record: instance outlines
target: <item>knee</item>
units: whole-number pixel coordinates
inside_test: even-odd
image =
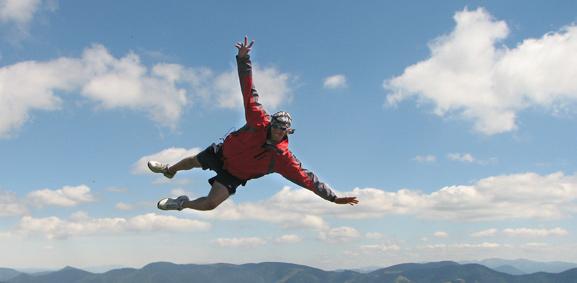
[[[190,163],[193,167],[202,167],[201,163],[199,161],[197,156],[199,155],[194,155],[196,156],[192,156],[188,158]]]

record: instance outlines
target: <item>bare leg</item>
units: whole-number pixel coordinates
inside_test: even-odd
[[[189,170],[193,168],[197,168],[201,167],[201,165],[196,156],[193,156],[185,158],[173,165],[168,168],[168,172],[171,174],[175,174],[179,171],[184,170]]]
[[[229,197],[228,189],[217,181],[214,182],[208,196],[199,198],[191,201],[185,202],[183,205],[184,208],[187,208],[204,211],[214,209]]]

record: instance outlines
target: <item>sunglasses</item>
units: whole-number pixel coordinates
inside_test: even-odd
[[[270,125],[272,126],[272,128],[278,129],[280,130],[287,131],[289,128],[281,126],[282,125],[275,124]]]

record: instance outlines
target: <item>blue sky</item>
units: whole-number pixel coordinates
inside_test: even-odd
[[[0,0],[0,250],[0,266],[14,268],[117,265],[139,267],[154,260],[187,263],[286,261],[328,269],[391,265],[396,263],[444,260],[473,260],[494,257],[577,262],[577,256],[565,251],[577,249],[575,222],[577,192],[575,119],[577,47],[576,3],[572,1],[402,1],[368,1],[361,4],[344,1],[237,2],[121,1]],[[356,207],[334,205],[274,174],[251,181],[213,212],[166,212],[155,209],[158,199],[185,193],[194,198],[208,193],[211,171],[183,171],[170,181],[146,171],[146,159],[173,162],[197,152],[244,124],[233,47],[245,34],[255,41],[252,53],[255,84],[269,113],[284,109],[292,113],[296,132],[290,139],[293,153],[341,195],[357,196],[361,203]]]

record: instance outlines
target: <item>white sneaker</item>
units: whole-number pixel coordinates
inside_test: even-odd
[[[156,161],[148,161],[147,165],[150,170],[155,173],[161,173],[166,177],[170,179],[174,177],[175,173],[169,173],[168,170],[168,164],[164,164]]]
[[[175,199],[170,198],[166,198],[161,200],[157,203],[157,207],[162,210],[177,210],[182,211],[184,202],[189,201],[189,199],[187,196],[183,195],[184,196],[180,196]]]

